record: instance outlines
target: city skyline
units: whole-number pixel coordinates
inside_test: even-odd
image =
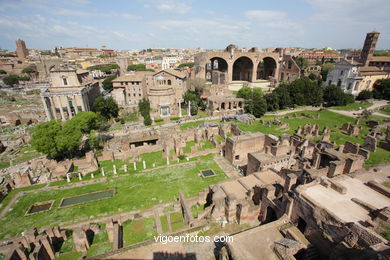
[[[365,32],[376,30],[381,33],[376,49],[388,48],[390,41],[390,20],[387,15],[390,3],[383,0],[376,0],[368,2],[358,2],[350,0],[312,1],[301,0],[270,3],[263,1],[246,1],[240,2],[226,1],[220,3],[200,1],[154,0],[147,1],[137,0],[129,2],[116,0],[110,7],[104,1],[73,0],[63,3],[44,0],[33,1],[29,0],[17,1],[2,0],[0,8],[0,48],[15,50],[15,40],[19,38],[24,40],[28,48],[51,49],[55,46],[70,47],[92,47],[99,48],[104,45],[113,49],[176,48],[190,48],[221,49],[232,43],[244,47],[311,47],[320,48],[328,46],[338,49],[345,48],[360,48]]]

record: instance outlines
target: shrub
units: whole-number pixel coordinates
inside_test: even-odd
[[[356,99],[359,100],[364,100],[371,99],[373,97],[373,93],[371,91],[367,90],[362,90],[364,91],[361,91],[358,95]]]
[[[175,121],[180,119],[180,117],[174,116],[169,118],[171,119],[169,120]]]
[[[155,123],[163,122],[165,120],[161,118],[157,118],[155,119],[154,120]]]

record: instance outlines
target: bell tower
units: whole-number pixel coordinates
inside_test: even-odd
[[[362,62],[364,66],[368,66],[371,59],[375,50],[376,44],[380,34],[381,33],[374,31],[367,33],[365,41],[362,49],[360,59],[361,57],[361,62]]]

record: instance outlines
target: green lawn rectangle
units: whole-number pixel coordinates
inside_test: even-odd
[[[123,233],[123,245],[125,246],[137,243],[143,241],[151,239],[155,236],[157,235],[157,233],[155,229],[155,225],[154,218],[150,217],[151,218],[144,218],[133,220],[129,220],[122,223]]]
[[[172,230],[173,232],[177,231],[185,226],[184,219],[181,212],[175,212],[170,214],[170,218]]]

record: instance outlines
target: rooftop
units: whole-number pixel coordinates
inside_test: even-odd
[[[328,212],[346,222],[351,222],[366,221],[371,219],[368,210],[351,200],[354,198],[371,205],[376,208],[380,209],[386,207],[390,207],[390,199],[367,186],[361,181],[355,178],[352,178],[346,175],[340,175],[331,179],[332,182],[345,187],[346,193],[342,194],[330,187],[326,187],[318,183],[311,185],[301,186],[299,193],[304,199],[309,200],[312,204],[314,203],[319,207],[323,208]]]

